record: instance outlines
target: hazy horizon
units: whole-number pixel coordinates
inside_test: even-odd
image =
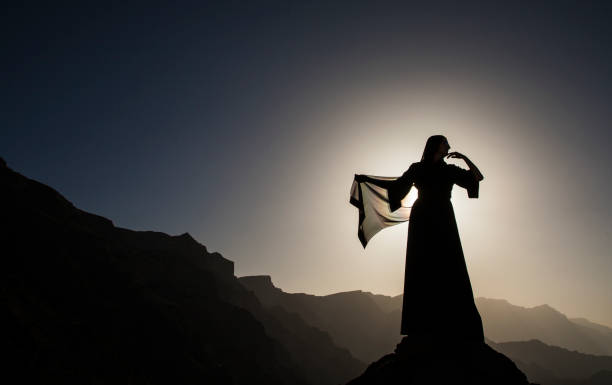
[[[178,234],[189,232],[200,243],[234,261],[237,276],[266,274],[283,290],[321,295],[356,289],[394,296],[402,292],[407,223],[383,230],[363,249],[357,237],[357,210],[347,202],[354,173],[397,177],[420,157],[428,135],[445,134],[453,150],[465,153],[484,173],[479,199],[468,199],[465,191],[455,186],[452,199],[475,297],[500,298],[524,307],[548,304],[571,318],[581,317],[612,327],[612,207],[608,195],[612,188],[609,102],[612,98],[611,5],[549,2],[530,5],[474,3],[406,4],[356,4],[292,3],[257,5],[187,2],[180,8],[167,1],[145,8],[113,2],[104,7],[44,5],[12,7],[4,14],[7,33],[2,93],[5,122],[0,143],[0,154],[12,169],[53,187],[81,209],[105,216],[121,227]]]

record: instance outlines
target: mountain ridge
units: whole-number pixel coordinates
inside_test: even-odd
[[[594,328],[571,321],[567,316],[548,305],[542,305],[531,307],[523,307],[511,304],[505,300],[492,299],[480,297],[475,300],[478,308],[481,313],[486,336],[494,341],[499,342],[538,339],[548,344],[562,347],[572,350],[577,350],[587,354],[612,355],[612,334],[607,335]],[[602,324],[599,328],[605,328]]]
[[[336,344],[348,348],[356,357],[364,362],[371,362],[377,359],[382,355],[392,351],[401,338],[399,331],[399,319],[395,311],[386,313],[372,296],[361,291],[352,291],[323,296],[317,296],[301,293],[289,294],[274,286],[270,276],[249,276],[237,278],[247,289],[252,290],[264,306],[283,306],[287,311],[297,313],[307,322],[316,327],[329,332]],[[352,315],[353,322],[346,322],[345,315]]]
[[[0,271],[0,312],[7,326],[0,331],[7,370],[4,376],[20,379],[27,383],[100,384],[126,383],[175,384],[215,383],[220,384],[334,384],[345,381],[358,374],[365,367],[345,349],[335,346],[326,332],[312,327],[299,318],[263,308],[259,300],[239,283],[234,275],[234,263],[218,253],[211,253],[187,233],[176,236],[150,231],[134,231],[117,227],[106,218],[80,210],[54,189],[11,170],[0,161],[0,195],[1,223],[4,230],[0,235],[3,267]]]
[[[527,374],[530,380],[539,383],[549,385],[569,385],[608,384],[612,383],[612,356],[601,356],[586,354],[546,344],[538,340],[520,341],[498,343],[487,341],[491,347],[512,359],[523,372]]]
[[[612,355],[612,328],[586,320],[582,321],[573,321],[550,305],[544,304],[531,307],[524,307],[512,304],[504,299],[495,299],[483,297],[476,297],[475,302],[483,319],[483,325],[487,338],[496,342],[500,342],[538,339],[551,345],[574,349],[587,354]],[[252,279],[252,289],[263,290],[259,295],[264,303],[273,304],[285,295],[284,305],[290,307],[298,306],[287,303],[289,296],[300,296],[300,304],[307,300],[314,301],[322,301],[340,296],[360,296],[367,297],[375,302],[378,308],[389,317],[396,319],[390,322],[399,324],[399,317],[401,317],[402,295],[394,296],[389,296],[356,290],[336,293],[321,296],[302,293],[287,293],[274,285],[270,276],[263,275],[259,276],[246,276],[238,278],[243,284]],[[387,337],[390,345],[399,334]],[[555,330],[550,331],[551,325],[556,326]]]
[[[289,311],[300,314],[318,309],[317,318],[304,317],[322,329],[333,319],[340,323],[336,327],[327,329],[338,344],[346,347],[366,362],[368,358],[385,356],[392,352],[396,342],[400,339],[398,331],[402,295],[394,297],[373,294],[357,290],[322,296],[286,293],[274,285],[271,276],[239,277],[240,282],[255,293],[266,306],[284,306]],[[603,384],[612,383],[606,371],[612,369],[609,364],[610,356],[582,353],[561,347],[532,338],[528,340],[494,341],[488,334],[487,345],[511,358],[528,377],[530,381],[539,382],[545,385],[583,385],[600,384],[596,381],[604,380]],[[529,308],[514,305],[503,299],[477,298],[485,327],[485,335],[492,330],[491,318],[504,318],[504,326],[512,330],[517,329],[526,336],[533,336],[524,332],[525,324],[512,325],[515,319],[528,321],[535,316],[545,317],[536,322],[539,327],[532,330],[545,330],[549,321],[565,324],[570,322],[568,318],[557,310],[546,304]],[[327,309],[345,317],[329,316],[326,323],[324,307],[320,304],[333,298],[336,303],[345,299],[347,303],[358,303],[354,298],[360,296],[369,300],[375,298],[378,304],[379,317],[394,317],[397,324],[395,329],[384,329],[390,326],[374,322],[375,316],[365,317],[363,313],[367,308],[356,306],[352,309],[348,306]],[[608,328],[583,320],[579,321],[595,333],[608,333]],[[340,329],[355,333],[352,338],[343,338],[336,332]],[[387,345],[374,345],[369,338],[387,341]],[[401,357],[393,355],[392,362],[401,361]],[[529,351],[538,351],[541,357],[533,356]],[[437,341],[439,349],[443,349],[444,342]],[[361,330],[378,329],[378,331],[369,330],[369,334],[364,334]],[[388,361],[382,360],[373,359],[381,365]],[[490,356],[490,352],[480,351],[485,357]],[[576,365],[588,368],[572,370]],[[355,328],[354,323],[362,323],[361,328]],[[343,345],[345,340],[351,341],[351,344]],[[570,324],[577,328],[583,326]],[[387,312],[383,308],[392,310]]]

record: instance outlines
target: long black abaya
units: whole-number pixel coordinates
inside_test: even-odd
[[[413,204],[410,216],[407,245],[401,332],[406,335],[418,334],[484,341],[481,317],[476,308],[452,205],[450,200],[452,187],[456,184],[466,188],[470,197],[478,197],[478,181],[471,172],[441,161],[432,165],[416,163],[389,188],[390,205],[398,205],[393,201],[413,184],[418,190],[418,198]]]
[[[418,188],[418,197],[411,208],[407,245],[401,332],[406,335],[438,337],[484,341],[482,322],[475,305],[453,209],[450,199],[452,187],[456,184],[467,189],[469,198],[477,198],[479,182],[471,172],[441,161],[436,164],[415,163],[399,178],[368,177],[376,182],[354,182],[351,194],[351,203],[360,209],[359,237],[365,247],[369,239],[381,229],[408,220],[405,208],[401,208],[401,201],[413,185]]]

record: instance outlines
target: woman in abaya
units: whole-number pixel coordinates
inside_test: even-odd
[[[364,246],[371,237],[382,228],[407,220],[393,215],[401,206],[401,201],[413,185],[418,189],[418,198],[414,203],[410,212],[406,258],[401,334],[411,336],[432,337],[478,341],[484,341],[482,322],[475,304],[452,205],[450,200],[452,188],[455,184],[467,189],[469,198],[478,197],[478,186],[483,177],[477,167],[464,155],[457,152],[448,153],[450,146],[445,136],[437,135],[428,139],[420,162],[415,163],[399,178],[386,178],[356,175],[351,202],[360,209],[360,238]],[[445,158],[461,159],[466,163],[468,170],[446,163]],[[380,209],[383,201],[388,201],[388,208]],[[365,220],[365,215],[374,216],[376,220]],[[368,234],[364,235],[364,220]]]

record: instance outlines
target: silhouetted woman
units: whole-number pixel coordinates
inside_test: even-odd
[[[370,237],[383,227],[402,221],[402,219],[393,219],[393,214],[401,205],[401,201],[413,185],[418,189],[418,198],[413,204],[410,215],[407,246],[401,333],[405,335],[480,341],[484,340],[481,318],[476,308],[452,205],[450,200],[452,187],[456,184],[467,189],[469,198],[478,198],[478,186],[483,177],[479,170],[465,155],[455,152],[448,153],[450,147],[445,136],[437,135],[428,138],[421,161],[413,164],[400,178],[386,178],[357,175],[358,193],[352,194],[351,203],[360,203],[360,237],[364,246],[369,238],[364,240],[362,225],[364,212],[376,212],[372,208],[364,210],[362,184],[372,184],[387,191],[389,215],[377,213],[379,228],[374,230]],[[445,163],[445,157],[465,160],[469,170]],[[375,194],[384,201],[384,194]]]

